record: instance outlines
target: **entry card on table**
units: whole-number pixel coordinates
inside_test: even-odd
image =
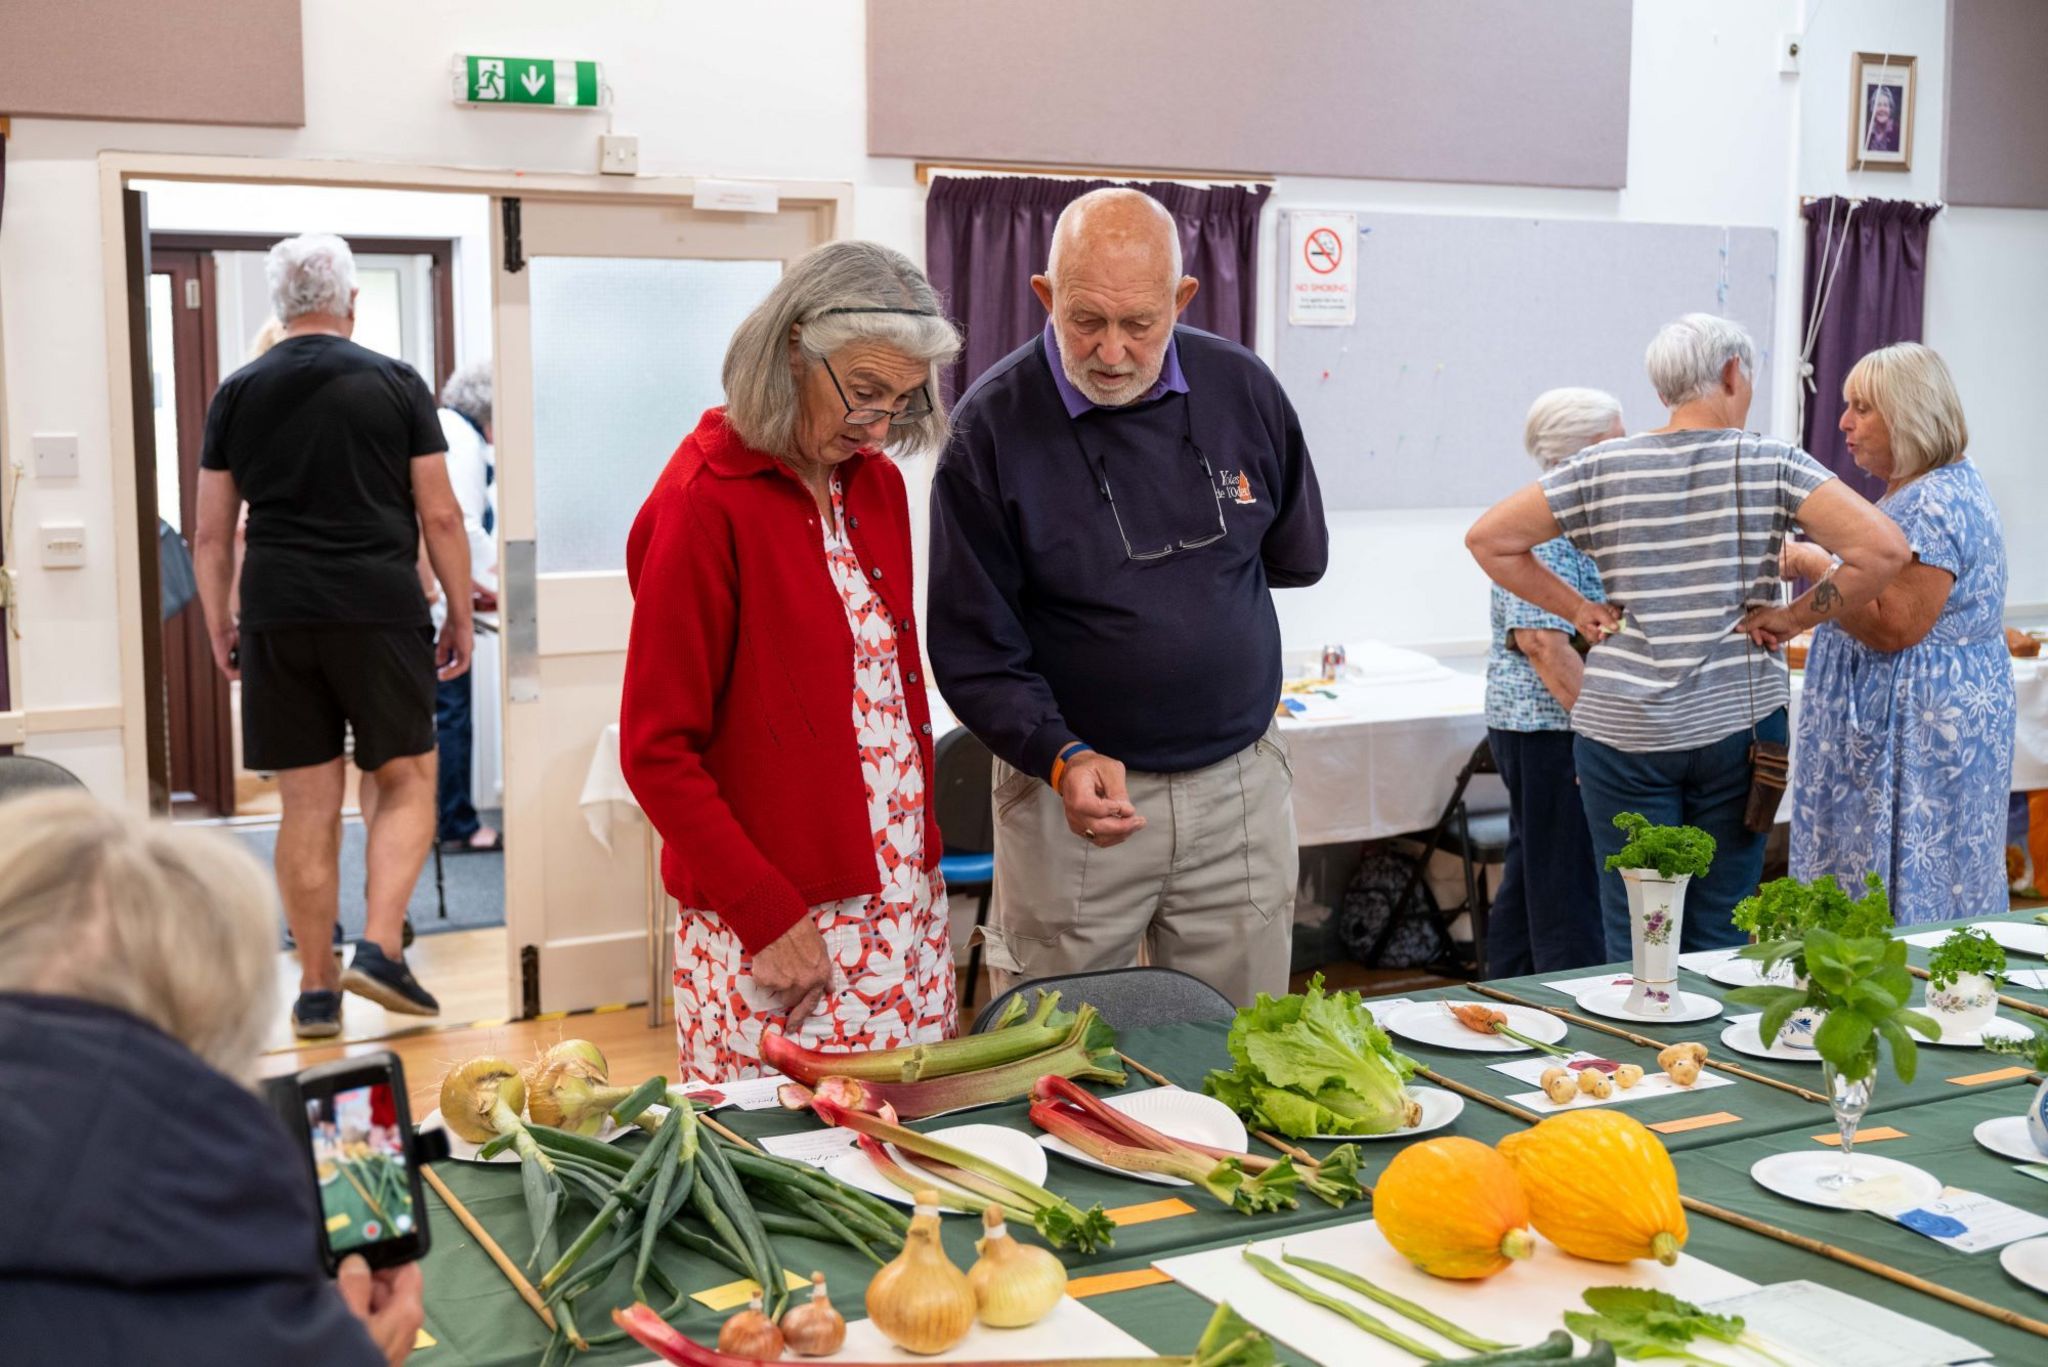
[[[1949,1187],[1934,1199],[1906,1209],[1895,1209],[1882,1212],[1890,1219],[1961,1253],[1977,1253],[1996,1249],[2019,1240],[2048,1234],[2048,1219],[1982,1194]]]
[[[1362,1003],[1373,1017],[1375,1022],[1383,1027],[1389,1013],[1400,1008],[1413,1004],[1413,999],[1402,997],[1382,999],[1367,999]]]
[[[1681,968],[1704,975],[1712,970],[1735,959],[1741,947],[1683,952],[1675,960]]]
[[[759,1078],[737,1080],[715,1084],[693,1081],[677,1089],[683,1094],[696,1098],[705,1093],[712,1094],[721,1099],[710,1108],[717,1109],[725,1105],[736,1106],[745,1112],[775,1108],[780,1104],[776,1095],[777,1088],[789,1080],[779,1073],[771,1073]]]
[[[1854,1363],[1858,1367],[1942,1367],[1946,1364],[1976,1362],[1989,1356],[1983,1348],[1957,1336],[1849,1294],[1809,1281],[1788,1281],[1705,1303],[1702,1307],[1714,1313],[1742,1316],[1747,1326],[1775,1348],[1786,1349],[1816,1363]]]
[[[1561,1105],[1554,1102],[1542,1090],[1510,1095],[1505,1100],[1542,1114],[1591,1106],[1642,1102],[1732,1085],[1734,1080],[1723,1075],[1703,1070],[1692,1088],[1679,1087],[1665,1072],[1647,1070],[1633,1088],[1624,1089],[1616,1085],[1606,1099],[1600,1099],[1581,1091],[1571,1102]],[[1489,1065],[1492,1070],[1529,1084],[1539,1084],[1541,1075],[1550,1068],[1560,1066],[1572,1068],[1574,1064],[1596,1060],[1602,1056],[1580,1050],[1565,1061],[1553,1057],[1523,1058]]]
[[[1575,999],[1587,993],[1613,986],[1632,986],[1633,980],[1629,973],[1622,972],[1546,981],[1543,986]]]
[[[852,1130],[840,1126],[821,1130],[810,1130],[784,1135],[764,1137],[757,1141],[764,1150],[775,1155],[821,1168],[855,1144],[856,1136]]]
[[[2011,984],[2036,990],[2048,990],[2048,970],[2034,969],[2008,971],[2007,980]]]

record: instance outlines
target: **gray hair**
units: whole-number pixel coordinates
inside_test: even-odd
[[[316,314],[343,317],[350,315],[356,277],[352,251],[342,239],[332,234],[315,233],[284,239],[271,248],[265,268],[274,314],[287,325],[300,316]]]
[[[870,241],[840,241],[823,244],[793,262],[767,298],[736,329],[725,355],[722,374],[728,426],[753,449],[784,459],[793,454],[800,396],[789,354],[792,331],[806,364],[813,366],[856,340],[875,341],[936,369],[951,361],[961,347],[960,335],[942,313],[941,301],[920,270],[903,254]],[[947,420],[937,383],[926,386],[933,410],[919,422],[890,429],[885,444],[894,455],[936,452],[946,442]]]
[[[1526,418],[1524,438],[1525,449],[1545,470],[1604,438],[1621,418],[1622,404],[1613,395],[1593,388],[1567,388],[1550,389],[1536,399]]]
[[[479,360],[459,368],[451,374],[441,391],[439,403],[467,419],[481,431],[492,424],[493,376],[491,361]]]
[[[1645,358],[1648,377],[1664,405],[1674,408],[1707,395],[1719,386],[1721,374],[1729,359],[1737,360],[1744,376],[1754,375],[1757,349],[1749,332],[1737,322],[1708,313],[1690,313],[1664,326],[1649,345]]]
[[[1119,204],[1147,207],[1162,225],[1168,242],[1170,287],[1177,287],[1182,277],[1183,257],[1178,224],[1170,210],[1158,200],[1131,187],[1112,186],[1100,188],[1079,196],[1064,208],[1055,224],[1045,272],[1048,278],[1056,282],[1064,244],[1070,235],[1077,236],[1086,231],[1086,218],[1097,209]]]
[[[124,1010],[158,1027],[222,1072],[246,1083],[275,1008],[279,916],[270,878],[254,858],[225,837],[109,808],[82,794],[64,791],[16,798],[0,806],[0,990],[73,997]]]

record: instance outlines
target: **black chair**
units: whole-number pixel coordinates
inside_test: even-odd
[[[1236,1009],[1231,1001],[1205,982],[1178,970],[1155,967],[1132,967],[1040,979],[1018,985],[992,999],[976,1016],[975,1033],[985,1030],[1012,997],[1041,990],[1061,992],[1063,1009],[1083,1003],[1093,1004],[1104,1019],[1118,1032],[1161,1025],[1232,1019]]]
[[[85,786],[75,774],[58,764],[40,757],[16,754],[0,754],[0,802],[39,791],[81,789]]]
[[[1492,900],[1485,866],[1504,862],[1510,835],[1510,816],[1506,810],[1472,813],[1466,798],[1474,776],[1500,774],[1488,741],[1481,740],[1455,779],[1454,789],[1434,830],[1423,840],[1427,848],[1418,865],[1417,878],[1425,870],[1429,851],[1442,850],[1460,857],[1466,894],[1464,904],[1443,910],[1440,914],[1445,930],[1461,911],[1470,914],[1473,937],[1474,970],[1477,976],[1486,977],[1486,930]]]
[[[994,758],[989,749],[962,725],[941,736],[934,748],[934,775],[930,794],[934,812],[945,842],[940,868],[950,897],[977,897],[976,934],[971,944],[967,978],[961,997],[962,1006],[971,1005],[980,970],[982,950],[978,931],[986,922],[992,890],[994,824],[991,789]]]

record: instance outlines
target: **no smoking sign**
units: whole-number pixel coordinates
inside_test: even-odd
[[[1288,322],[1292,325],[1348,326],[1356,322],[1357,260],[1352,248],[1358,240],[1357,216],[1351,213],[1300,211],[1289,214]]]
[[[1310,232],[1304,244],[1304,256],[1307,266],[1316,273],[1327,275],[1335,272],[1342,263],[1344,252],[1342,240],[1334,231],[1326,227],[1318,227]]]

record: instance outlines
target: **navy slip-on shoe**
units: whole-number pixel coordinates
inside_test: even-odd
[[[437,1015],[440,1009],[437,1000],[417,982],[402,958],[390,959],[373,941],[357,941],[351,962],[341,976],[341,987],[375,1002],[393,1012],[416,1015]]]
[[[341,1028],[341,998],[339,992],[323,990],[300,993],[292,1009],[292,1018],[295,1035],[302,1038],[325,1038],[339,1035]]]

